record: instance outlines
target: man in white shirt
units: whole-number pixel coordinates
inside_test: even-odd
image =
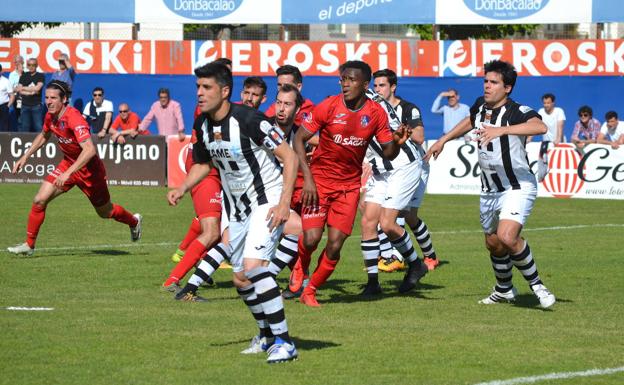
[[[538,112],[542,118],[542,120],[548,128],[548,132],[543,135],[543,142],[553,142],[555,145],[564,141],[563,130],[566,118],[564,111],[560,108],[555,106],[555,96],[550,93],[546,93],[542,98],[543,107]]]
[[[13,89],[10,84],[9,80],[7,78],[0,75],[0,128],[0,132],[4,132],[9,131],[9,106],[13,103],[14,97]],[[0,74],[2,73],[2,66],[0,63]]]
[[[24,71],[24,58],[20,55],[15,55],[13,60],[14,66],[14,70],[10,73],[8,78],[12,89],[14,94],[14,101],[11,106],[13,107],[10,111],[10,123],[11,131],[20,131],[21,98],[21,96],[17,93],[16,89],[19,83],[19,80]]]
[[[617,112],[613,111],[608,111],[605,116],[605,121],[601,127],[600,132],[598,136],[597,143],[610,145],[614,149],[618,149],[620,145],[624,144],[624,122],[619,121]]]
[[[104,91],[102,87],[95,87],[92,94],[93,98],[90,102],[86,104],[83,111],[83,115],[89,124],[93,133],[97,133],[99,138],[103,138],[108,132],[112,122],[113,109],[114,107],[111,101],[104,99]]]

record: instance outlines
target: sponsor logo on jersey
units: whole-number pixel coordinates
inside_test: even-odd
[[[484,17],[499,20],[509,20],[527,17],[539,12],[547,5],[549,0],[464,0],[465,5],[473,12]]]
[[[231,156],[229,149],[225,148],[211,148],[210,150],[209,148],[209,153],[212,158],[230,158]]]
[[[338,144],[346,146],[359,147],[367,146],[368,142],[363,138],[358,137],[354,136],[344,137],[340,134],[335,134],[333,137],[334,142]]]
[[[369,116],[367,115],[365,115],[361,117],[361,125],[362,127],[366,127],[369,123],[371,120]]]
[[[75,143],[73,139],[72,138],[58,137],[58,142],[62,144],[70,144]]]
[[[348,114],[344,113],[337,113],[335,116],[336,119],[340,119],[346,116]]]

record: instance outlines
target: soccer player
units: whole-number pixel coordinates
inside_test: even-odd
[[[259,108],[261,104],[265,102],[267,98],[266,96],[267,86],[263,79],[257,76],[254,76],[245,78],[243,85],[243,89],[241,92],[241,103],[255,109]]]
[[[299,69],[295,66],[286,64],[280,67],[276,70],[278,92],[284,84],[290,84],[296,87],[301,93],[303,86],[303,77]],[[314,105],[310,99],[305,98],[295,118],[295,125],[300,126],[305,116],[312,112]],[[276,104],[274,103],[269,107],[265,113],[267,117],[272,117],[276,115]]]
[[[138,214],[132,214],[121,206],[111,203],[106,180],[106,171],[102,162],[98,156],[89,131],[89,126],[78,110],[66,104],[69,87],[63,81],[53,80],[45,88],[45,102],[48,110],[44,120],[43,130],[34,140],[27,152],[15,163],[12,172],[17,173],[27,162],[30,157],[49,140],[52,134],[56,135],[64,157],[53,172],[46,177],[34,199],[28,219],[26,242],[13,247],[9,247],[8,251],[15,254],[32,255],[35,249],[35,244],[39,230],[44,221],[47,206],[52,200],[76,186],[86,195],[101,218],[110,218],[130,226],[131,240],[136,241],[140,240],[142,216]]]
[[[482,190],[480,200],[480,219],[497,283],[492,293],[478,302],[485,304],[495,304],[501,302],[514,302],[517,293],[512,283],[512,266],[518,268],[538,299],[541,307],[547,308],[555,304],[555,296],[545,287],[540,278],[529,245],[521,236],[521,231],[532,209],[537,193],[537,182],[529,166],[525,149],[526,137],[532,135],[541,135],[547,131],[547,127],[541,120],[540,115],[529,107],[515,102],[509,97],[515,85],[517,73],[512,65],[503,61],[495,60],[484,65],[484,94],[476,100],[471,109],[470,118],[466,118],[429,148],[424,160],[438,157],[447,141],[457,138],[473,129],[478,141],[479,163],[481,170]]]
[[[281,362],[296,359],[297,351],[289,335],[282,299],[276,282],[267,267],[290,211],[289,207],[296,175],[298,161],[294,152],[283,140],[282,136],[263,114],[249,107],[230,103],[233,80],[230,70],[222,64],[210,63],[196,69],[198,103],[203,113],[195,122],[194,127],[197,137],[197,144],[193,148],[194,164],[182,185],[168,193],[168,202],[174,205],[215,166],[219,169],[223,188],[224,205],[229,216],[231,259],[233,270],[233,280],[239,294],[252,313],[260,330],[244,353],[260,353],[267,350],[269,363]],[[282,176],[276,157],[282,160],[284,167]]]
[[[371,79],[371,70],[369,65],[361,61],[347,61],[340,66],[340,81],[342,93],[328,98],[318,105],[302,124],[295,137],[294,148],[297,153],[304,176],[304,185],[302,193],[303,212],[304,246],[312,253],[320,242],[326,222],[328,226],[328,240],[317,267],[300,298],[301,303],[310,306],[320,306],[316,298],[316,290],[327,280],[334,270],[340,258],[340,252],[344,242],[351,233],[358,205],[361,182],[362,164],[366,150],[373,137],[377,139],[385,158],[392,160],[399,154],[400,148],[408,139],[412,129],[402,124],[394,133],[390,131],[386,113],[378,104],[368,99],[365,94]],[[304,143],[319,131],[319,145],[314,153],[309,168],[305,162],[306,154]]]
[[[409,125],[414,130],[411,138],[415,143],[421,167],[420,181],[412,198],[407,206],[401,212],[397,223],[406,222],[409,226],[416,238],[424,257],[423,261],[427,267],[429,271],[434,270],[439,264],[435,250],[433,246],[428,228],[424,221],[418,217],[418,209],[424,197],[429,173],[429,164],[421,160],[424,153],[422,146],[424,139],[424,127],[420,110],[417,106],[396,96],[396,91],[398,80],[396,75],[393,70],[386,69],[378,71],[373,74],[374,80],[374,91],[388,101],[393,108],[399,121]],[[391,262],[391,264],[396,263],[396,260]]]

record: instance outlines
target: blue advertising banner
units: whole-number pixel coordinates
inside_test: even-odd
[[[125,22],[131,23],[135,22],[135,0],[102,0],[94,1],[72,0],[42,0],[17,2],[10,0],[0,0],[0,21],[9,22]]]

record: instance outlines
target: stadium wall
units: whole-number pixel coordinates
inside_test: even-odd
[[[570,138],[579,106],[586,104],[592,107],[596,118],[602,122],[607,111],[615,110],[624,118],[624,111],[621,107],[622,90],[624,90],[624,76],[549,76],[535,77],[525,76],[519,78],[512,95],[513,99],[537,109],[541,108],[541,96],[548,91],[557,96],[556,104],[564,109],[567,117],[565,128],[565,136]],[[89,101],[93,87],[100,86],[105,89],[105,97],[113,102],[116,108],[120,102],[128,102],[132,110],[136,112],[142,117],[147,113],[152,103],[157,100],[157,90],[161,87],[168,87],[171,91],[172,98],[181,102],[188,134],[192,125],[192,115],[195,102],[195,77],[190,75],[78,74],[73,95],[74,104],[78,107]],[[449,88],[456,88],[461,96],[461,102],[471,105],[482,92],[482,79],[469,77],[438,78],[420,77],[404,77],[399,79],[398,95],[418,105],[421,109],[426,129],[426,137],[430,139],[439,137],[442,132],[442,116],[432,114],[430,109],[434,99],[440,92]],[[317,104],[327,96],[340,93],[336,76],[307,76],[304,80],[303,94]],[[265,77],[268,87],[268,101],[261,106],[262,111],[268,108],[275,95],[276,81],[274,77]],[[233,102],[238,100],[245,76],[235,76],[234,84]],[[150,131],[156,132],[153,124]]]

